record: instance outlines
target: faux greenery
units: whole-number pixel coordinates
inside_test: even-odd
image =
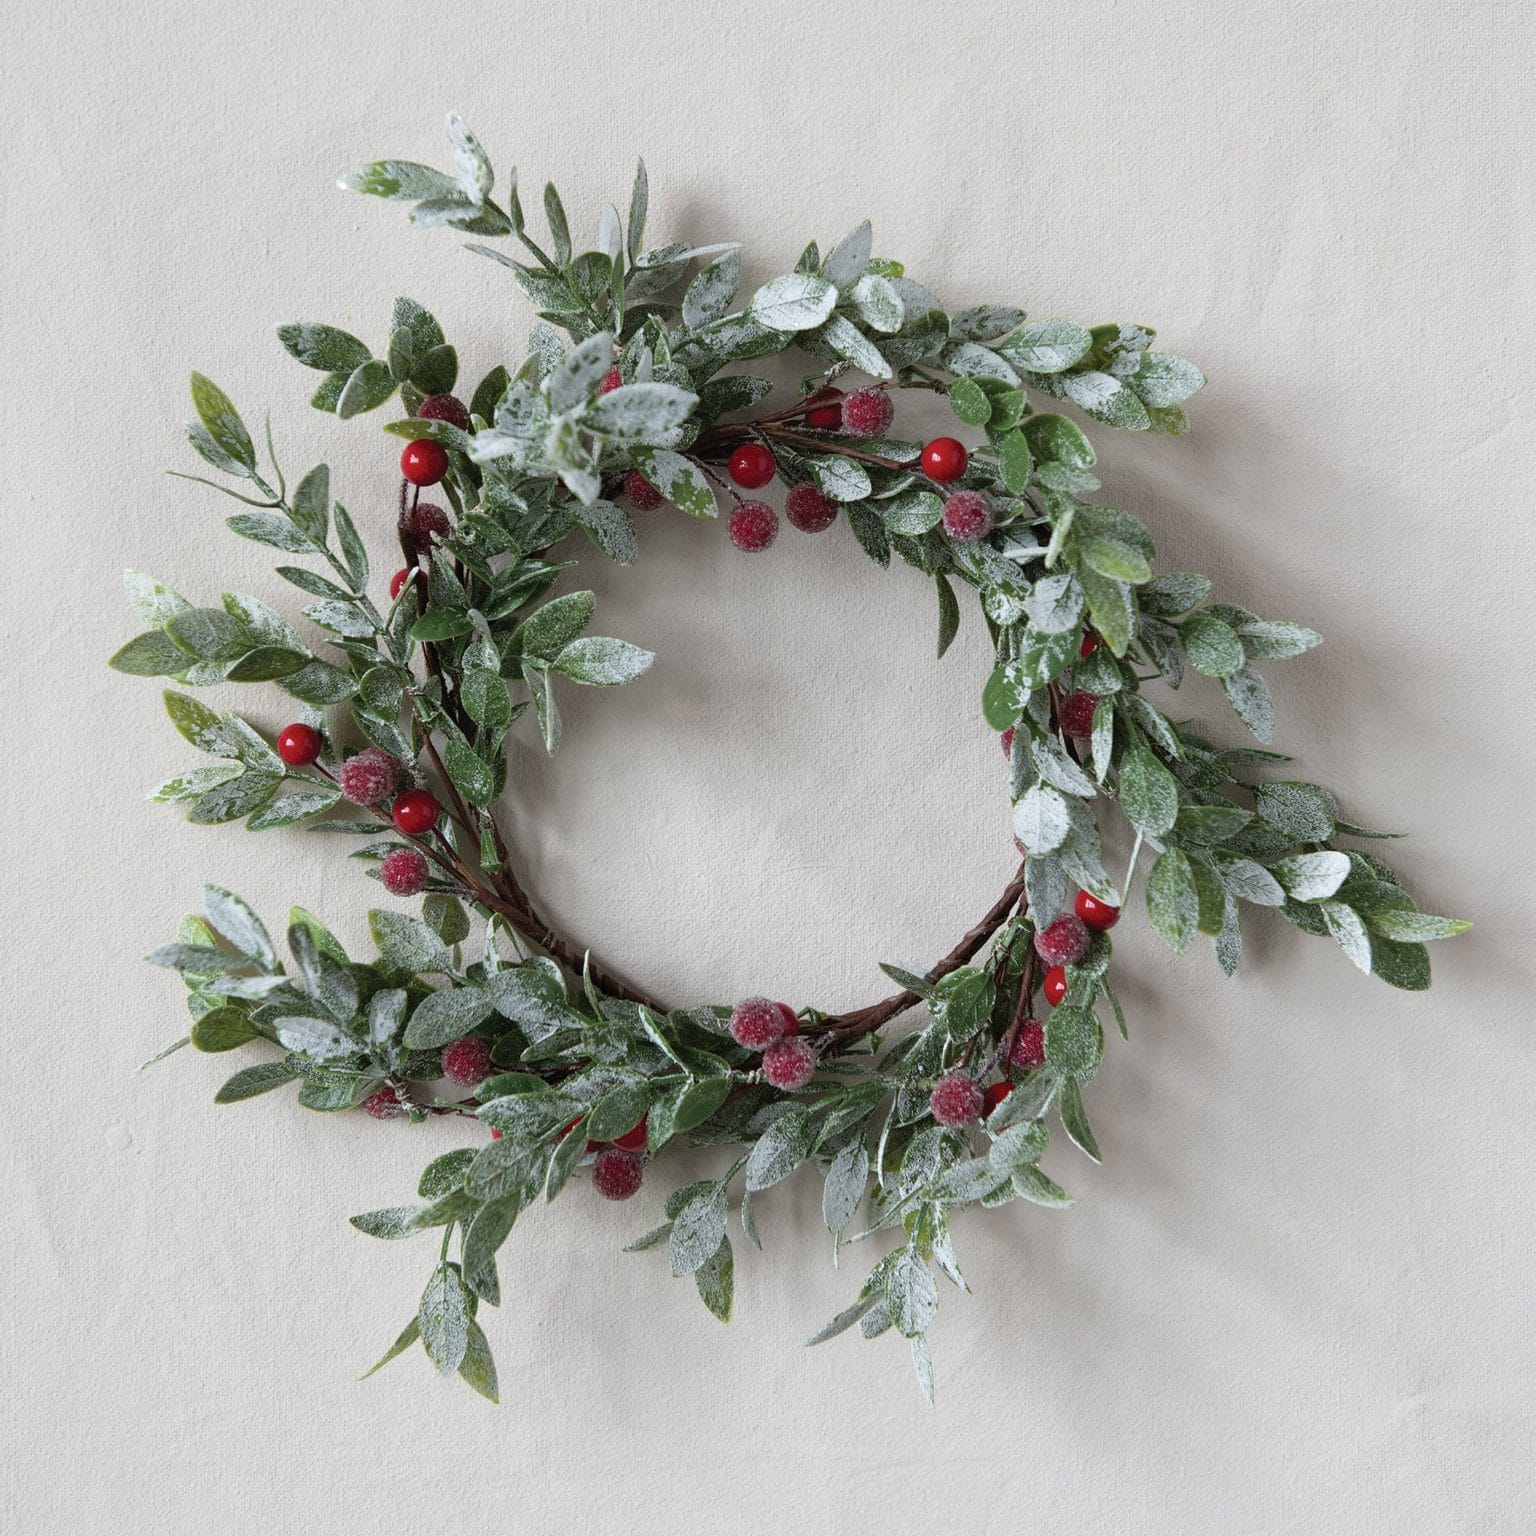
[[[321,378],[310,403],[345,420],[391,404],[387,433],[444,446],[452,537],[424,544],[404,486],[398,533],[409,577],[391,602],[369,561],[392,529],[348,517],[322,464],[290,484],[218,386],[194,374],[191,444],[245,509],[227,519],[232,532],[281,552],[277,573],[306,596],[307,635],[266,602],[236,592],[199,607],[147,575],[126,577],[144,629],[112,658],[118,671],[175,680],[164,699],[175,728],[206,757],[151,792],[203,824],[243,819],[253,832],[301,825],[372,873],[392,850],[415,845],[431,865],[418,916],[391,901],[369,914],[377,955],[358,960],[308,911],[289,914],[285,959],[246,904],[218,887],[153,961],[181,973],[193,1023],[176,1048],[257,1053],[215,1096],[228,1104],[295,1083],[302,1106],[329,1112],[382,1102],[415,1122],[443,1114],[478,1118],[480,1136],[427,1165],[413,1200],[353,1218],[374,1238],[436,1234],[437,1251],[420,1307],[380,1364],[420,1341],[434,1364],[494,1399],[497,1379],[479,1308],[500,1301],[497,1254],[520,1216],[559,1195],[601,1144],[646,1120],[650,1161],[679,1143],[735,1150],[726,1173],[677,1188],[635,1250],[656,1248],[722,1321],[733,1307],[731,1213],[754,1248],[765,1193],[806,1164],[817,1170],[834,1251],[874,1235],[884,1253],[817,1343],[849,1328],[906,1339],[926,1394],[937,1273],[964,1287],[951,1236],[960,1210],[1071,1200],[1042,1165],[1054,1127],[1097,1160],[1085,1091],[1101,1063],[1104,1016],[1127,1027],[1110,980],[1111,941],[1096,931],[1056,1008],[1037,1003],[1043,968],[1033,939],[1082,890],[1115,907],[1142,871],[1147,919],[1176,952],[1205,937],[1228,975],[1240,962],[1243,907],[1267,908],[1397,988],[1429,985],[1428,941],[1467,925],[1422,913],[1326,788],[1282,774],[1262,665],[1316,646],[1314,631],[1216,600],[1203,575],[1154,573],[1154,541],[1139,519],[1099,501],[1093,446],[1067,407],[1117,429],[1180,434],[1202,374],[1133,324],[1086,327],[988,303],[951,313],[897,261],[874,256],[867,222],[825,253],[811,243],[788,272],[744,293],[736,245],[645,245],[649,184],[642,164],[627,209],[601,211],[593,249],[578,250],[555,187],[542,194],[547,237],[529,233],[514,176],[499,189],[480,144],[451,116],[455,172],[387,160],[346,172],[344,188],[413,204],[413,222],[468,232],[539,310],[527,357],[466,389],[470,427],[415,415],[427,399],[459,388],[459,355],[427,310],[402,298],[375,343],[317,322],[280,325],[278,339]],[[818,485],[872,561],[910,565],[936,599],[941,655],[960,623],[959,591],[974,593],[996,654],[979,699],[989,725],[1012,734],[1006,775],[1024,861],[997,901],[941,960],[882,966],[898,990],[849,1013],[799,1008],[799,1032],[818,1052],[814,1079],[793,1093],[772,1088],[718,1006],[670,1006],[644,994],[540,917],[494,809],[506,785],[508,733],[530,727],[556,752],[565,687],[625,684],[645,673],[651,654],[621,640],[590,635],[591,591],[554,592],[590,546],[623,565],[636,559],[637,530],[618,488],[636,469],[677,509],[710,520],[731,490],[720,467],[743,442],[767,446],[785,483]],[[920,443],[808,426],[807,397],[849,374],[894,396],[912,388],[944,395],[974,442],[963,481],[940,488],[919,471]],[[360,745],[383,750],[443,803],[431,832],[403,835],[384,808],[345,806],[333,772]],[[290,768],[256,728],[186,692],[229,683],[276,685],[325,742],[314,766]],[[1193,673],[1215,680],[1253,744],[1237,745],[1168,711],[1168,694]],[[948,1128],[932,1118],[930,1092],[953,1073],[1014,1084],[982,1121]],[[467,1096],[442,1084],[442,1050],[469,1035],[486,1043],[492,1074]],[[986,493],[996,525],[979,541],[946,536],[943,497],[961,488]],[[1114,879],[1102,863],[1099,817],[1121,815],[1136,833],[1130,867]],[[782,401],[750,363],[789,352],[804,360],[800,391]],[[1017,1069],[1019,1032],[1044,1013],[1044,1064]],[[1060,728],[1064,699],[1097,697],[1083,738]]]

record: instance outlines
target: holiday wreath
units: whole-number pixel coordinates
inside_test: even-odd
[[[112,658],[117,670],[185,684],[274,683],[303,707],[275,740],[177,690],[164,695],[173,724],[214,762],[167,779],[149,798],[189,804],[191,822],[310,828],[345,840],[390,898],[422,897],[420,917],[391,904],[369,913],[377,958],[360,962],[307,910],[289,914],[287,966],[249,906],[216,886],[153,961],[181,973],[193,1023],[168,1050],[277,1046],[281,1054],[238,1071],[216,1094],[228,1104],[295,1082],[301,1105],[411,1122],[445,1114],[478,1118],[490,1137],[432,1160],[412,1202],[354,1217],[375,1238],[441,1233],[421,1305],[380,1364],[420,1341],[436,1366],[494,1398],[496,1375],[477,1307],[499,1301],[497,1253],[518,1218],[586,1168],[599,1195],[627,1200],[668,1143],[739,1148],[726,1171],[670,1192],[663,1222],[643,1236],[724,1320],[734,1293],[728,1198],[740,1181],[739,1227],[756,1246],[758,1197],[808,1161],[824,1175],[823,1213],[836,1245],[887,1231],[899,1238],[814,1343],[851,1328],[908,1339],[922,1387],[933,1392],[926,1333],[937,1305],[936,1269],[963,1288],[951,1238],[957,1209],[1070,1200],[1041,1166],[1051,1117],[1090,1159],[1099,1156],[1083,1095],[1103,1053],[1100,1008],[1126,1031],[1110,976],[1110,930],[1140,862],[1149,922],[1176,952],[1206,934],[1227,974],[1239,963],[1241,903],[1270,908],[1397,988],[1429,985],[1428,941],[1467,927],[1420,911],[1380,856],[1336,843],[1369,839],[1321,785],[1267,775],[1285,757],[1259,746],[1226,747],[1152,702],[1144,685],[1211,677],[1257,742],[1271,740],[1271,698],[1254,664],[1304,653],[1319,635],[1212,598],[1203,575],[1152,573],[1153,541],[1138,518],[1095,500],[1094,449],[1058,401],[1118,429],[1179,434],[1202,374],[1135,325],[1080,326],[989,303],[950,313],[896,261],[873,256],[867,222],[823,255],[816,245],[734,309],[742,264],[735,244],[644,246],[648,181],[641,165],[625,218],[605,207],[592,251],[577,252],[555,187],[544,189],[548,249],[528,233],[514,182],[496,203],[489,159],[455,116],[448,119],[458,174],[387,160],[347,172],[344,188],[414,204],[413,222],[518,241],[528,260],[471,245],[504,265],[541,316],[521,367],[494,367],[462,401],[456,352],[425,308],[399,299],[383,353],[329,324],[280,325],[286,350],[324,376],[310,403],[345,420],[401,399],[400,567],[380,596],[364,539],[317,466],[288,488],[267,435],[267,469],[228,396],[194,374],[191,444],[250,508],[227,519],[234,533],[311,562],[276,567],[306,597],[325,655],[268,604],[236,592],[205,608],[132,571],[127,592],[148,628]],[[663,1006],[541,918],[493,809],[507,781],[507,734],[528,714],[551,754],[561,742],[560,686],[630,683],[653,658],[624,640],[589,635],[593,593],[547,594],[574,565],[580,536],[623,565],[636,559],[635,511],[672,506],[709,519],[728,496],[727,536],[746,553],[774,543],[779,514],[756,494],[779,478],[792,527],[818,534],[843,519],[872,561],[910,564],[936,591],[941,655],[960,623],[956,586],[974,590],[996,653],[980,706],[1001,739],[1021,865],[996,902],[937,964],[882,967],[898,991],[842,1014],[756,996],[725,1006]],[[893,436],[898,390],[934,391],[978,441]],[[774,385],[733,365],[794,351],[810,361],[794,400],[754,415]],[[1129,868],[1114,881],[1102,863],[1097,811],[1119,810],[1135,833]],[[922,1026],[888,1039],[885,1028],[921,1006]]]

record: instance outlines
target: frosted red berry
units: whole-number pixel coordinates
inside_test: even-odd
[[[412,484],[421,487],[432,485],[442,481],[449,465],[446,450],[439,444],[428,439],[420,439],[407,444],[401,455],[400,466],[403,477]]]
[[[362,1107],[373,1118],[387,1120],[404,1117],[408,1112],[393,1088],[385,1087],[378,1090],[363,1101]]]
[[[408,897],[419,893],[427,883],[429,867],[425,856],[416,848],[396,848],[386,855],[380,867],[380,882],[391,894],[401,897]]]
[[[410,569],[402,568],[394,574],[389,585],[389,592],[391,600],[397,599],[410,577]]]
[[[632,470],[625,474],[623,485],[623,492],[633,506],[638,510],[651,510],[662,505],[665,497],[637,470]]]
[[[942,1126],[956,1128],[972,1124],[981,1117],[984,1099],[982,1090],[972,1078],[963,1072],[954,1072],[941,1079],[933,1090],[930,1099],[930,1110],[935,1120]]]
[[[842,400],[842,391],[834,387],[827,387],[809,396],[806,402],[808,408],[803,419],[806,426],[818,430],[837,430],[843,425]]]
[[[939,483],[950,483],[960,478],[966,471],[968,464],[968,452],[962,443],[951,437],[939,437],[927,443],[922,452],[920,462],[922,471],[929,479]]]
[[[746,999],[738,1003],[732,1011],[729,1022],[729,1031],[737,1043],[750,1050],[762,1051],[785,1035],[785,1020],[779,1004],[768,998],[759,996]]]
[[[278,735],[276,745],[278,754],[285,764],[296,767],[309,765],[316,761],[321,751],[322,740],[318,731],[305,723],[294,723],[285,727]]]
[[[811,533],[824,531],[837,517],[837,506],[813,484],[806,482],[793,487],[786,498],[785,511],[788,521],[800,531]]]
[[[1069,984],[1064,968],[1059,965],[1051,967],[1046,973],[1042,983],[1042,993],[1049,1005],[1053,1007],[1058,1006],[1069,990]]]
[[[798,1035],[800,1029],[799,1020],[793,1009],[781,1001],[777,1006],[784,1021],[784,1033],[785,1037]]]
[[[1079,890],[1074,903],[1076,914],[1089,929],[1104,931],[1114,926],[1120,915],[1120,908],[1103,901],[1085,890]]]
[[[620,368],[616,364],[606,372],[601,381],[598,388],[599,395],[604,395],[620,387],[623,382]]]
[[[1064,966],[1078,963],[1087,952],[1090,941],[1089,931],[1081,919],[1073,913],[1061,913],[1050,924],[1036,933],[1034,941],[1035,950],[1048,964]]]
[[[488,1076],[491,1068],[491,1052],[488,1043],[478,1036],[467,1036],[444,1047],[441,1059],[444,1075],[451,1082],[460,1086],[476,1086]]]
[[[1080,646],[1079,657],[1086,657],[1094,652],[1099,646],[1099,639],[1090,632],[1084,632]]]
[[[984,493],[977,491],[960,491],[945,500],[942,517],[944,531],[955,541],[969,542],[981,539],[991,531],[994,519],[991,501]]]
[[[374,805],[390,797],[398,787],[400,776],[400,765],[382,749],[370,747],[345,760],[337,770],[337,782],[345,798],[359,805]]]
[[[1069,737],[1088,737],[1092,731],[1094,713],[1099,701],[1098,696],[1082,692],[1074,692],[1062,700],[1058,710],[1058,718],[1061,728]]]
[[[811,1081],[816,1069],[817,1053],[811,1041],[800,1035],[785,1037],[768,1048],[764,1053],[762,1061],[763,1076],[768,1083],[781,1090],[791,1092],[802,1088]]]
[[[859,437],[878,437],[887,431],[894,417],[894,403],[887,391],[872,386],[851,392],[842,402],[841,419],[844,430]]]
[[[612,1145],[622,1151],[634,1153],[645,1150],[648,1140],[648,1117],[643,1117],[640,1121],[628,1131],[613,1139]]]
[[[411,512],[411,529],[418,545],[429,550],[434,542],[451,536],[453,529],[452,521],[445,509],[438,505],[429,503],[420,503]]]
[[[1011,726],[1001,733],[1000,740],[1001,749],[1005,757],[1011,757],[1011,748],[1017,727]]]
[[[417,419],[441,420],[467,432],[471,426],[470,412],[461,400],[448,392],[431,396],[422,402],[415,413]]]
[[[430,830],[436,823],[440,814],[440,808],[434,796],[427,790],[418,788],[406,791],[396,799],[391,809],[392,820],[398,829],[410,835],[420,835]]]
[[[756,489],[766,485],[773,479],[776,468],[775,460],[769,449],[759,443],[750,442],[739,445],[731,455],[728,466],[730,477],[738,485],[747,489]]]
[[[1044,1024],[1038,1019],[1031,1017],[1024,1020],[1009,1054],[1009,1066],[1021,1071],[1031,1071],[1045,1064],[1044,1036]]]
[[[630,1199],[641,1187],[643,1172],[641,1159],[632,1153],[609,1147],[599,1152],[593,1165],[592,1176],[593,1188],[605,1199],[619,1201]]]
[[[736,548],[744,552],[761,552],[773,545],[778,529],[778,519],[772,508],[763,502],[748,501],[740,504],[731,513],[727,523],[728,536]]]
[[[1005,1082],[997,1082],[988,1086],[983,1097],[983,1113],[989,1116],[1009,1095],[1013,1090],[1013,1084]]]

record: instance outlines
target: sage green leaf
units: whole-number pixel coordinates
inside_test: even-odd
[[[984,426],[990,419],[992,407],[990,398],[980,385],[967,378],[959,378],[950,389],[949,398],[951,408],[959,421],[972,426]]]
[[[1052,1011],[1046,1021],[1045,1036],[1046,1058],[1052,1069],[1064,1077],[1086,1080],[1096,1071],[1102,1055],[1103,1039],[1101,1026],[1091,1009],[1063,1004]]]
[[[773,280],[756,291],[750,301],[749,312],[763,325],[778,331],[797,332],[816,328],[829,318],[837,300],[837,289],[833,284],[810,274],[789,274]]]
[[[151,803],[176,803],[196,799],[211,790],[239,776],[243,770],[237,762],[200,768],[169,777],[150,791],[146,797]]]
[[[858,282],[869,264],[872,246],[872,230],[870,221],[865,220],[839,242],[828,255],[820,268],[820,276],[841,291],[846,291]]]
[[[194,372],[190,379],[193,404],[203,428],[220,451],[249,474],[254,472],[256,463],[254,445],[237,411],[225,393],[202,374]]]
[[[1161,408],[1178,405],[1205,385],[1206,379],[1200,369],[1190,362],[1168,354],[1145,351],[1133,379],[1133,387],[1148,406]]]
[[[1034,374],[1055,374],[1071,368],[1086,356],[1092,345],[1092,337],[1085,328],[1068,321],[1048,320],[1024,325],[999,341],[996,349],[1020,368]]]
[[[473,1318],[469,1318],[466,1327],[466,1348],[457,1373],[471,1388],[494,1404],[499,1404],[497,1373],[488,1340],[482,1328]]]
[[[1151,572],[1146,558],[1130,546],[1111,536],[1096,535],[1079,540],[1078,555],[1092,570],[1111,580],[1137,584],[1149,579]]]
[[[733,1296],[733,1253],[729,1238],[724,1237],[714,1255],[694,1273],[696,1288],[707,1309],[720,1321],[729,1322],[732,1314]]]
[[[1399,943],[1374,933],[1369,936],[1372,973],[1392,986],[1402,990],[1419,991],[1428,989],[1432,980],[1429,953],[1422,943]]]
[[[192,607],[187,601],[160,581],[143,573],[129,569],[123,572],[124,586],[129,600],[143,621],[154,628],[162,628],[178,613]]]
[[[770,1124],[752,1148],[745,1170],[746,1186],[750,1192],[770,1187],[785,1178],[808,1156],[816,1138],[816,1130],[809,1110],[803,1106],[795,1105]]]
[[[1047,633],[1031,628],[1026,633],[1014,668],[1019,681],[1030,690],[1041,688],[1059,676],[1077,655],[1081,639],[1075,631]]]
[[[886,279],[878,274],[867,273],[854,284],[851,296],[852,305],[860,320],[875,331],[890,334],[900,331],[905,317],[903,303],[895,287]]]
[[[211,825],[228,822],[258,811],[274,797],[281,782],[279,777],[254,771],[247,772],[216,787],[201,796],[191,807],[187,819],[194,824]]]
[[[1283,889],[1272,873],[1261,865],[1250,859],[1218,853],[1215,859],[1217,871],[1225,887],[1232,895],[1256,905],[1278,907],[1283,905],[1285,897]]]
[[[683,324],[694,332],[723,317],[728,311],[740,279],[741,257],[739,251],[730,251],[703,268],[693,280],[685,294],[682,307]]]
[[[310,660],[309,654],[273,647],[261,647],[243,655],[227,669],[225,675],[228,680],[234,682],[272,681],[287,677],[302,669]]]
[[[1296,901],[1315,902],[1331,898],[1349,875],[1351,866],[1348,855],[1338,851],[1328,850],[1300,855],[1282,860],[1273,867],[1273,872],[1288,894]]]
[[[931,491],[909,490],[878,504],[879,514],[891,532],[909,536],[920,536],[938,525],[943,515],[943,499]]]
[[[185,672],[193,663],[194,658],[162,630],[156,629],[139,635],[119,649],[109,660],[108,665],[119,672],[137,676],[174,676]]]
[[[391,200],[419,201],[450,196],[457,190],[457,183],[450,177],[425,165],[402,160],[383,160],[353,167],[341,173],[337,183],[342,189]]]
[[[1454,937],[1469,930],[1472,926],[1471,922],[1400,909],[1375,910],[1366,914],[1366,922],[1373,932],[1384,938],[1402,943],[1417,943]]]
[[[1236,629],[1248,654],[1259,659],[1284,659],[1300,654],[1320,644],[1323,636],[1303,626],[1286,622],[1251,619],[1237,624]]]
[[[285,516],[272,512],[234,514],[226,520],[226,525],[239,536],[290,553],[318,553],[318,547]]]
[[[941,659],[957,635],[960,622],[960,612],[957,598],[949,582],[942,574],[937,574],[935,580],[939,604],[939,624],[937,654]]]
[[[1037,1167],[1028,1166],[1015,1170],[1012,1178],[1013,1186],[1019,1196],[1035,1204],[1048,1207],[1064,1207],[1073,1203],[1073,1198]]]
[[[832,1233],[840,1235],[849,1225],[864,1197],[870,1169],[869,1153],[863,1139],[859,1137],[850,1142],[838,1154],[828,1171],[823,1190],[822,1209],[825,1224]]]
[[[839,1335],[858,1322],[876,1305],[879,1299],[878,1292],[861,1298],[848,1308],[841,1312],[822,1328],[805,1341],[807,1346],[819,1344]]]
[[[1331,796],[1319,786],[1297,781],[1284,781],[1260,785],[1255,792],[1256,810],[1261,819],[1300,842],[1323,842],[1333,835],[1335,825],[1334,810]]]
[[[688,1201],[675,1218],[668,1244],[669,1265],[674,1276],[693,1274],[715,1255],[725,1237],[728,1214],[724,1185],[714,1184]]]
[[[1079,1081],[1075,1078],[1068,1078],[1061,1089],[1060,1112],[1062,1124],[1070,1139],[1094,1162],[1101,1162],[1102,1158],[1087,1116]]]
[[[344,702],[357,693],[357,681],[347,673],[329,663],[317,659],[312,661],[297,671],[279,679],[280,685],[286,693],[317,707],[324,707]]]
[[[1138,747],[1123,759],[1120,769],[1120,795],[1122,808],[1128,819],[1142,832],[1158,838],[1172,829],[1178,816],[1179,804],[1177,780],[1148,749]]]
[[[958,1043],[971,1039],[982,1030],[990,1018],[996,994],[994,981],[986,971],[974,966],[963,966],[951,972],[937,983],[927,1001],[936,1026],[950,1041]]]
[[[694,461],[668,449],[635,449],[633,456],[637,466],[648,482],[667,500],[689,515],[712,520],[717,516],[717,507],[714,493],[702,470]]]
[[[879,348],[843,315],[835,315],[818,331],[818,337],[833,353],[874,378],[887,379],[892,376],[892,370]]]
[[[471,987],[454,987],[432,992],[418,1004],[407,1025],[403,1039],[407,1048],[426,1050],[444,1046],[467,1035],[487,1019],[494,1010],[490,995],[482,989]]]
[[[1031,855],[1051,853],[1062,846],[1072,828],[1072,818],[1066,801],[1057,789],[1036,782],[1020,799],[1014,807],[1013,822],[1015,835]]]
[[[596,686],[615,686],[630,682],[647,672],[655,659],[654,653],[612,637],[593,636],[580,638],[565,646],[550,664],[552,668],[579,682]]]
[[[350,333],[329,325],[310,323],[289,323],[276,326],[276,333],[282,345],[294,358],[306,366],[326,372],[344,372],[350,374],[372,357],[368,346]]]
[[[370,930],[383,960],[390,966],[414,972],[452,972],[452,959],[446,946],[426,924],[406,914],[374,908],[368,915]]]
[[[387,401],[395,391],[396,382],[385,362],[370,359],[351,373],[338,398],[335,411],[339,419],[347,419],[375,408]]]
[[[1202,575],[1187,573],[1173,573],[1156,577],[1142,586],[1138,594],[1141,607],[1146,612],[1167,617],[1176,616],[1195,608],[1209,597],[1212,590],[1210,580]]]
[[[1180,630],[1183,647],[1190,664],[1197,670],[1209,676],[1226,679],[1243,669],[1246,659],[1242,643],[1235,631],[1219,619],[1208,614],[1196,613],[1183,622]]]
[[[189,1029],[189,1039],[194,1048],[202,1052],[215,1053],[231,1050],[261,1037],[261,1032],[241,1009],[231,1007],[214,1008],[196,1020]]]
[[[277,1088],[295,1079],[299,1074],[284,1061],[263,1063],[242,1069],[225,1082],[215,1095],[214,1102],[222,1104],[244,1101]]]
[[[272,969],[276,963],[275,951],[266,929],[249,905],[227,890],[208,884],[203,890],[203,906],[209,925],[237,951],[255,960],[265,969]]]
[[[1028,487],[1033,468],[1033,459],[1028,438],[1024,431],[1014,430],[1004,434],[998,447],[999,471],[1006,489],[1014,495],[1022,495]]]
[[[870,476],[864,466],[840,455],[810,457],[805,462],[805,467],[823,493],[831,499],[842,503],[857,502],[868,496],[871,490]]]
[[[932,1273],[918,1253],[910,1246],[899,1254],[889,1273],[886,1285],[886,1302],[893,1323],[904,1337],[912,1338],[924,1333],[936,1314],[938,1304],[937,1287]]]
[[[497,786],[495,769],[457,736],[449,739],[444,754],[448,775],[454,786],[474,805],[489,805],[495,798]]]
[[[1135,632],[1136,604],[1130,585],[1107,577],[1084,565],[1077,573],[1085,594],[1093,627],[1115,656],[1124,657]]]
[[[1079,469],[1089,468],[1096,462],[1096,454],[1081,428],[1069,418],[1056,414],[1042,414],[1028,417],[1022,429],[1035,461],[1056,463]]]
[[[1258,741],[1268,744],[1273,738],[1274,715],[1272,699],[1268,688],[1261,677],[1246,666],[1222,680],[1224,689],[1234,710]]]
[[[1188,949],[1198,925],[1200,905],[1193,869],[1188,855],[1181,849],[1169,848],[1157,859],[1147,880],[1146,904],[1149,917],[1154,927],[1171,949],[1180,955]]]
[[[603,437],[640,442],[660,440],[684,422],[698,403],[698,396],[692,392],[667,383],[645,382],[626,385],[601,396],[587,409],[582,418],[582,427]]]
[[[448,1375],[457,1372],[467,1349],[469,1321],[466,1296],[458,1268],[445,1262],[438,1265],[423,1295],[418,1316],[418,1324],[424,1347],[441,1374]]]

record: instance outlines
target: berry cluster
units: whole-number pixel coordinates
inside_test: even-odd
[[[763,997],[752,997],[738,1003],[731,1013],[729,1027],[732,1037],[744,1048],[762,1053],[762,1073],[765,1081],[783,1091],[793,1092],[806,1086],[815,1074],[818,1059],[816,1048],[810,1040],[800,1035],[798,1017],[788,1005]]]

